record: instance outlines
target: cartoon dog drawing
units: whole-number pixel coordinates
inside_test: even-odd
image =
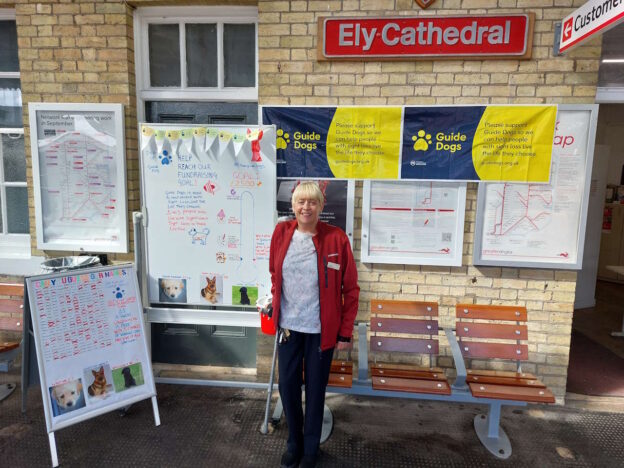
[[[198,243],[201,245],[206,245],[206,240],[211,230],[207,227],[203,228],[201,231],[197,231],[197,229],[193,227],[188,232],[192,240],[192,244]]]
[[[240,304],[243,305],[250,305],[250,299],[247,292],[247,288],[245,287],[241,287],[240,290]]]
[[[161,290],[168,299],[177,299],[184,293],[185,285],[183,280],[171,279],[159,279],[159,286]]]
[[[133,386],[137,386],[136,381],[132,375],[129,367],[124,367],[122,370],[122,374],[124,378],[124,383],[126,388],[129,388]]]
[[[213,278],[206,277],[207,285],[201,290],[201,294],[203,298],[212,303],[215,304],[217,303],[217,296],[218,294],[216,286],[216,276],[213,276]]]
[[[106,392],[107,381],[105,375],[102,365],[98,371],[93,370],[91,371],[94,377],[94,381],[88,388],[88,394],[91,396],[97,396],[104,395]]]
[[[83,388],[80,380],[75,380],[70,382],[56,386],[51,389],[51,394],[57,405],[60,414],[63,414],[85,406],[83,395]]]

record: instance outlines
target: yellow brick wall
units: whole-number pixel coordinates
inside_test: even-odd
[[[592,103],[594,99],[600,52],[600,40],[595,40],[563,57],[553,57],[552,50],[554,25],[585,0],[439,0],[425,12],[412,0],[344,0],[340,1],[259,1],[259,74],[261,104],[312,105],[364,105],[526,103]],[[454,305],[459,302],[526,305],[529,315],[529,362],[522,367],[525,371],[537,373],[562,402],[565,392],[576,278],[576,272],[534,269],[478,267],[472,265],[477,186],[469,183],[468,189],[462,267],[446,267],[362,264],[358,262],[361,302],[358,319],[365,320],[369,318],[369,302],[371,298],[439,301],[442,326],[454,325]],[[325,16],[439,15],[466,14],[525,13],[530,11],[536,14],[533,50],[531,60],[357,62],[317,61],[317,18]],[[356,192],[355,255],[358,260],[360,252],[362,189],[359,183]],[[453,366],[444,337],[440,365]],[[511,368],[500,363],[494,365],[474,359],[473,367]]]
[[[259,12],[259,91],[261,104],[318,104],[365,105],[521,103],[593,103],[601,44],[597,39],[563,57],[552,57],[553,25],[585,0],[439,0],[425,12],[411,0],[278,1],[257,1]],[[139,209],[139,190],[134,52],[132,8],[156,5],[253,5],[257,2],[179,1],[118,0],[64,1],[0,0],[0,7],[14,7],[16,12],[24,109],[25,137],[29,142],[27,102],[112,102],[124,104],[125,116],[129,234],[132,243],[131,213]],[[362,297],[359,319],[367,319],[370,298],[420,299],[440,302],[443,326],[453,324],[453,305],[458,302],[470,302],[527,305],[530,321],[530,361],[524,370],[537,372],[562,401],[565,389],[576,272],[509,268],[483,268],[471,266],[477,185],[469,183],[464,240],[464,266],[457,268],[359,264]],[[528,12],[536,12],[533,54],[532,60],[476,61],[320,62],[316,61],[317,17],[339,15],[435,15]],[[261,339],[258,354],[258,374],[265,375],[268,369],[271,339]],[[356,255],[358,259],[361,219],[361,183],[356,192]],[[35,234],[34,203],[31,192],[29,202],[33,254]],[[32,188],[30,149],[27,143],[28,183]],[[440,364],[451,365],[446,347]],[[117,256],[113,259],[130,259],[132,254]]]

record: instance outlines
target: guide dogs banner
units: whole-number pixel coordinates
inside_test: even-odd
[[[377,179],[404,179],[521,182],[548,182],[557,109],[555,105],[509,106],[480,106],[330,107],[264,107],[262,111],[263,123],[277,125],[277,176],[296,178]]]

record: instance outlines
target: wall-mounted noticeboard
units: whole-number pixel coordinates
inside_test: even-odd
[[[49,433],[156,395],[143,319],[143,313],[136,274],[132,265],[120,265],[33,276],[25,279],[32,322],[47,430]]]
[[[45,250],[112,252],[128,252],[127,228],[125,148],[123,106],[118,104],[29,103],[37,240],[37,248]]]
[[[325,204],[322,212],[320,216],[320,220],[337,227],[341,228],[348,236],[353,247],[353,222],[354,216],[355,180],[339,180],[325,179],[323,180],[316,180],[325,196]],[[276,201],[278,220],[289,218],[294,219],[294,214],[292,208],[292,194],[296,186],[303,180],[293,179],[277,179],[277,203]]]
[[[361,262],[401,264],[461,266],[462,262],[466,188],[466,183],[452,182],[431,182],[365,181],[363,195],[362,232]]]
[[[507,266],[537,268],[582,269],[582,264],[585,232],[598,110],[598,105],[560,105],[554,141],[550,184],[480,183],[478,195],[473,260],[474,265]]]
[[[232,306],[255,309],[256,299],[270,293],[269,254],[270,241],[275,224],[276,179],[275,174],[275,130],[273,126],[222,125],[214,126],[159,124],[141,124],[141,156],[142,204],[145,217],[146,252],[149,302],[174,308],[188,304],[210,307]],[[227,324],[236,326],[241,323],[234,310]]]

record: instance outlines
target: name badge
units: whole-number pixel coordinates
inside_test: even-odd
[[[328,262],[327,267],[335,270],[339,270],[340,269],[340,265],[336,263],[332,262]]]

